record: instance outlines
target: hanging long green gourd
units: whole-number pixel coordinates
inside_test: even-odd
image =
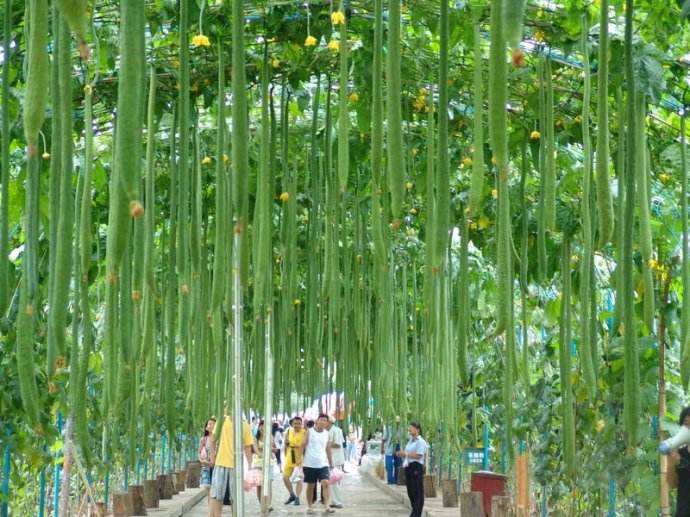
[[[228,246],[227,231],[222,230],[230,227],[230,223],[227,219],[228,209],[226,205],[227,197],[227,177],[225,169],[225,135],[227,130],[225,120],[225,62],[223,48],[223,42],[221,38],[218,43],[218,86],[217,125],[216,176],[215,233],[212,292],[211,297],[211,308],[214,312],[221,304],[225,294],[225,284],[228,256],[227,250]]]
[[[520,279],[522,338],[522,362],[521,367],[522,379],[524,387],[527,390],[530,384],[529,365],[529,327],[527,306],[529,261],[529,219],[528,202],[526,192],[526,185],[529,168],[527,156],[527,137],[526,135],[521,147],[522,161],[520,185],[520,195],[521,205],[520,209],[522,214],[521,221],[520,266]]]
[[[249,166],[247,147],[248,132],[245,66],[244,23],[243,0],[232,0],[232,71],[231,75],[233,103],[232,122],[232,196],[233,202],[232,207],[233,221],[240,236],[241,266],[241,278],[246,284],[248,265],[248,252],[246,227],[248,214],[248,188]]]
[[[544,203],[543,216],[546,229],[554,233],[556,225],[556,181],[555,158],[555,131],[553,118],[554,108],[554,94],[552,76],[551,60],[546,57],[544,70],[545,76],[545,123],[544,168],[542,181],[544,190]]]
[[[537,224],[537,277],[539,282],[544,283],[548,275],[547,265],[546,230],[545,209],[546,193],[543,179],[540,184]],[[546,140],[545,136],[546,128],[546,91],[545,68],[545,60],[541,59],[537,67],[539,78],[539,129],[541,132],[538,148],[538,166],[539,172],[544,179],[545,176],[545,170]]]
[[[121,11],[120,34],[119,38],[121,59],[118,88],[117,129],[115,136],[114,167],[110,182],[108,233],[106,249],[106,324],[105,343],[106,353],[104,358],[106,374],[104,395],[106,410],[113,401],[115,393],[115,379],[117,364],[116,342],[118,286],[120,264],[128,245],[130,228],[130,216],[137,217],[142,215],[143,209],[139,196],[141,145],[141,124],[140,115],[143,85],[144,56],[144,5],[137,0],[123,0],[120,5]]]
[[[683,388],[686,390],[690,381],[690,294],[690,260],[689,251],[690,240],[688,218],[688,181],[686,135],[686,115],[684,110],[680,117],[681,149],[681,206],[682,240],[681,266],[683,293],[683,303],[681,311],[681,354],[680,369]]]
[[[465,385],[468,380],[467,376],[468,370],[468,343],[470,332],[470,323],[469,264],[469,221],[467,216],[463,215],[460,225],[460,234],[461,244],[458,277],[459,275],[459,282],[457,290],[457,303],[456,310],[458,314],[457,336],[458,364],[461,382]]]
[[[177,257],[177,202],[178,192],[177,179],[178,175],[176,159],[177,150],[175,134],[177,127],[177,110],[173,116],[173,123],[170,134],[170,174],[169,197],[170,214],[168,223],[168,235],[169,241],[166,277],[167,291],[165,295],[165,326],[164,374],[163,387],[165,408],[165,422],[168,428],[168,433],[172,436],[176,420],[176,398],[175,390],[176,368],[175,364],[176,350],[176,318],[177,296],[177,275],[176,271]]]
[[[17,320],[17,369],[21,398],[28,421],[34,425],[39,423],[38,391],[35,374],[34,355],[35,313],[38,309],[36,302],[38,275],[37,269],[39,178],[38,135],[45,116],[45,108],[47,97],[49,66],[47,50],[48,18],[48,8],[46,0],[30,0],[26,10],[30,16],[28,46],[27,84],[24,103],[24,130],[27,143],[28,164],[27,168],[24,221],[25,244],[20,285],[19,310]]]
[[[47,49],[48,25],[48,0],[29,0],[27,12],[30,16],[29,31],[27,44],[28,54],[28,59],[25,94],[23,106],[23,117],[24,129],[29,157],[35,156],[38,151],[37,147],[39,132],[44,122],[49,82],[50,66]]]
[[[400,0],[390,1],[388,17],[389,22],[388,37],[387,71],[386,75],[387,85],[386,110],[387,114],[387,154],[388,186],[391,196],[391,215],[394,220],[401,217],[404,191],[404,172],[401,103],[401,11]]]
[[[513,49],[517,49],[522,38],[524,15],[526,0],[506,0],[504,5],[503,14],[503,25],[504,37],[508,45]]]
[[[136,0],[123,0],[120,5],[121,9],[120,36],[119,35],[121,61],[119,71],[118,94],[117,127],[114,146],[115,163],[110,185],[109,228],[106,256],[106,272],[108,284],[116,282],[120,263],[127,247],[130,228],[129,218],[143,215],[143,206],[140,200],[141,121],[140,116],[144,86],[144,5]]]
[[[477,13],[474,28],[474,72],[473,106],[474,110],[473,119],[473,146],[472,169],[469,206],[470,217],[476,216],[479,212],[484,190],[484,177],[486,170],[484,159],[484,136],[483,113],[484,89],[481,43],[479,13]]]
[[[33,425],[38,425],[39,418],[38,392],[34,362],[34,343],[37,294],[36,284],[38,280],[37,263],[39,200],[39,168],[38,157],[29,158],[25,191],[24,232],[26,236],[20,286],[19,310],[17,320],[17,375],[19,380],[20,394],[25,414],[29,422]]]
[[[596,170],[597,215],[599,230],[598,243],[600,247],[607,243],[612,237],[614,228],[613,207],[609,174],[609,135],[608,112],[609,50],[609,39],[608,22],[609,0],[601,0],[600,7],[599,44],[598,64],[597,123]]]
[[[10,68],[12,53],[11,45],[12,37],[12,2],[7,1],[5,6],[3,32],[4,30],[3,46],[2,85],[2,142],[0,170],[0,307],[0,315],[4,315],[10,302],[9,295],[9,261],[8,257],[9,241],[9,191],[10,169],[10,116],[9,112],[10,98]]]
[[[347,34],[347,21],[345,16],[339,27],[340,39],[339,53],[340,57],[339,90],[339,108],[338,131],[338,177],[340,190],[343,192],[347,190],[347,186],[349,173],[349,134],[350,124],[348,106],[348,58],[349,52]],[[340,9],[344,13],[344,2],[341,0]]]
[[[616,260],[617,264],[615,272],[615,285],[616,293],[615,318],[618,329],[623,319],[623,270],[622,266],[623,258],[623,245],[625,198],[625,189],[621,187],[618,190],[616,212],[615,237]],[[619,133],[616,166],[617,179],[619,185],[624,185],[625,172],[626,148],[627,143],[624,135],[626,116],[625,101],[622,87],[619,87],[616,92],[616,102],[618,109],[618,121]]]
[[[650,162],[647,156],[647,144],[645,132],[646,100],[644,93],[637,93],[636,98],[636,110],[635,160],[636,192],[638,201],[639,233],[642,276],[644,288],[643,301],[643,318],[648,334],[654,333],[654,307],[655,303],[654,280],[654,273],[650,263],[653,257],[652,230],[650,220],[649,175]]]
[[[70,40],[66,25],[62,22],[59,31],[57,45],[58,88],[60,92],[59,104],[56,108],[60,123],[61,166],[59,184],[59,203],[57,227],[57,243],[55,249],[56,257],[54,265],[51,303],[48,319],[49,344],[48,351],[48,376],[52,376],[55,370],[55,362],[66,354],[66,324],[70,285],[72,274],[72,259],[74,215],[74,199],[72,189],[73,163],[72,116],[72,84],[70,46]]]
[[[504,0],[492,0],[491,13],[490,81],[489,88],[489,130],[493,154],[497,172],[498,208],[497,253],[497,302],[496,331],[497,335],[505,331],[511,318],[512,306],[512,293],[511,262],[512,252],[511,235],[510,204],[508,181],[509,164],[508,155],[506,105],[507,99],[507,68],[505,56],[505,41],[503,35],[503,18]],[[513,332],[512,328],[507,331]]]
[[[434,214],[435,222],[432,267],[435,272],[445,274],[446,257],[449,240],[450,182],[449,167],[448,132],[448,112],[445,108],[448,104],[448,57],[449,47],[448,4],[447,0],[441,0],[440,13],[440,43],[439,76],[438,144],[438,165],[436,171],[436,188],[435,197],[436,201]]]
[[[89,55],[89,49],[86,40],[86,36],[88,24],[88,0],[56,0],[56,4],[61,16],[65,19],[71,31],[76,34],[80,47],[81,54],[83,59],[88,59]]]
[[[634,306],[633,241],[634,216],[636,203],[635,180],[635,138],[638,121],[635,115],[635,96],[636,88],[633,58],[633,24],[634,4],[633,0],[625,0],[625,41],[624,45],[625,67],[625,76],[627,95],[627,110],[626,157],[624,176],[625,203],[623,224],[623,247],[621,255],[622,265],[622,303],[624,363],[624,426],[626,434],[626,445],[633,448],[637,443],[640,410],[639,383],[640,378]]]
[[[270,66],[267,43],[265,44],[261,81],[261,135],[259,155],[259,170],[257,178],[257,198],[253,231],[258,243],[255,250],[254,275],[254,308],[257,318],[263,318],[269,307],[267,304],[269,299],[270,259],[272,221],[270,208],[272,203],[270,159],[270,141],[269,100]],[[257,337],[260,344],[264,344],[264,337],[261,332]],[[258,328],[263,328],[260,324]]]
[[[592,340],[590,320],[594,316],[591,312],[591,294],[593,278],[593,270],[592,265],[594,249],[592,212],[591,207],[591,194],[592,172],[590,128],[591,74],[589,60],[588,35],[588,16],[583,14],[582,45],[584,76],[584,88],[582,122],[582,130],[584,157],[583,176],[583,193],[581,206],[582,256],[580,262],[580,358],[586,387],[591,398],[596,395],[596,381],[592,351]]]
[[[91,450],[89,444],[86,403],[88,363],[93,346],[94,337],[89,294],[90,281],[89,276],[89,270],[91,266],[92,248],[92,200],[93,124],[93,110],[92,106],[93,88],[91,84],[87,84],[84,88],[85,94],[84,102],[85,110],[84,125],[85,129],[84,154],[84,162],[81,191],[78,236],[79,260],[77,269],[79,273],[78,279],[80,304],[81,308],[81,327],[82,331],[81,352],[78,363],[79,369],[76,392],[73,392],[76,398],[73,402],[75,421],[75,434],[83,456],[87,465],[91,465]]]
[[[563,238],[561,257],[562,289],[561,298],[559,352],[562,416],[562,442],[563,458],[567,472],[571,475],[575,473],[575,438],[574,407],[571,376],[571,273],[570,265],[571,255],[571,247],[570,236],[565,234]]]
[[[141,454],[144,458],[148,457],[150,449],[149,437],[153,418],[151,413],[156,389],[155,383],[158,370],[155,313],[155,302],[156,298],[154,237],[155,227],[155,176],[156,132],[157,128],[155,113],[157,83],[155,68],[150,67],[146,130],[147,139],[146,144],[146,170],[144,198],[145,207],[144,222],[143,262],[142,311],[142,327],[141,348],[138,360],[144,369],[143,389],[141,394],[142,440]]]

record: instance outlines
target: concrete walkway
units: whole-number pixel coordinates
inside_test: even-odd
[[[360,474],[356,467],[348,465],[342,491],[345,504],[344,509],[336,509],[334,516],[349,517],[381,517],[382,513],[387,517],[405,517],[409,516],[409,511],[400,501],[393,498],[378,487],[365,479]],[[305,497],[303,492],[301,499],[302,505],[296,506],[282,504],[288,499],[288,493],[281,480],[274,480],[273,485],[274,495],[272,516],[301,516],[306,515],[307,506]],[[260,516],[260,508],[255,493],[245,493],[245,516]],[[184,515],[188,517],[208,517],[208,507],[205,499]],[[321,504],[317,503],[315,507],[317,511],[314,515],[319,516],[331,515],[325,513]],[[230,507],[226,507],[223,516],[231,515]]]

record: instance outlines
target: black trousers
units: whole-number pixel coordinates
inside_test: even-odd
[[[412,509],[409,517],[422,517],[424,502],[424,468],[422,464],[415,462],[411,462],[405,470],[405,475],[407,491]]]

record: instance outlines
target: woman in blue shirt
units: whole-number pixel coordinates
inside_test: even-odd
[[[409,425],[409,434],[410,438],[404,450],[396,452],[399,457],[403,459],[403,466],[405,469],[405,476],[408,495],[412,509],[409,517],[422,517],[424,502],[424,468],[428,444],[422,437],[421,425],[417,422],[411,422]]]

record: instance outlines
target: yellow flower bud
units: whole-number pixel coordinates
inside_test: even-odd
[[[201,160],[202,165],[208,165],[212,163],[212,159],[210,157],[206,156]]]
[[[194,36],[192,40],[192,45],[196,47],[210,47],[210,42],[208,37],[202,34],[201,34]]]
[[[463,158],[462,163],[465,167],[469,167],[472,166],[473,162],[472,158],[468,157],[464,157],[466,158]]]
[[[335,11],[331,13],[331,21],[333,25],[340,25],[345,23],[345,15],[343,12],[339,11]]]
[[[284,203],[286,203],[289,201],[289,197],[290,197],[288,192],[282,192],[279,197],[280,201]]]
[[[539,140],[541,135],[540,136],[540,132],[536,130],[535,130],[531,132],[530,137],[533,140]]]
[[[306,47],[313,47],[317,45],[317,39],[313,36],[309,35],[305,40],[304,45]]]
[[[329,49],[333,51],[339,51],[340,47],[340,42],[337,40],[330,40],[327,46],[328,48]]]

